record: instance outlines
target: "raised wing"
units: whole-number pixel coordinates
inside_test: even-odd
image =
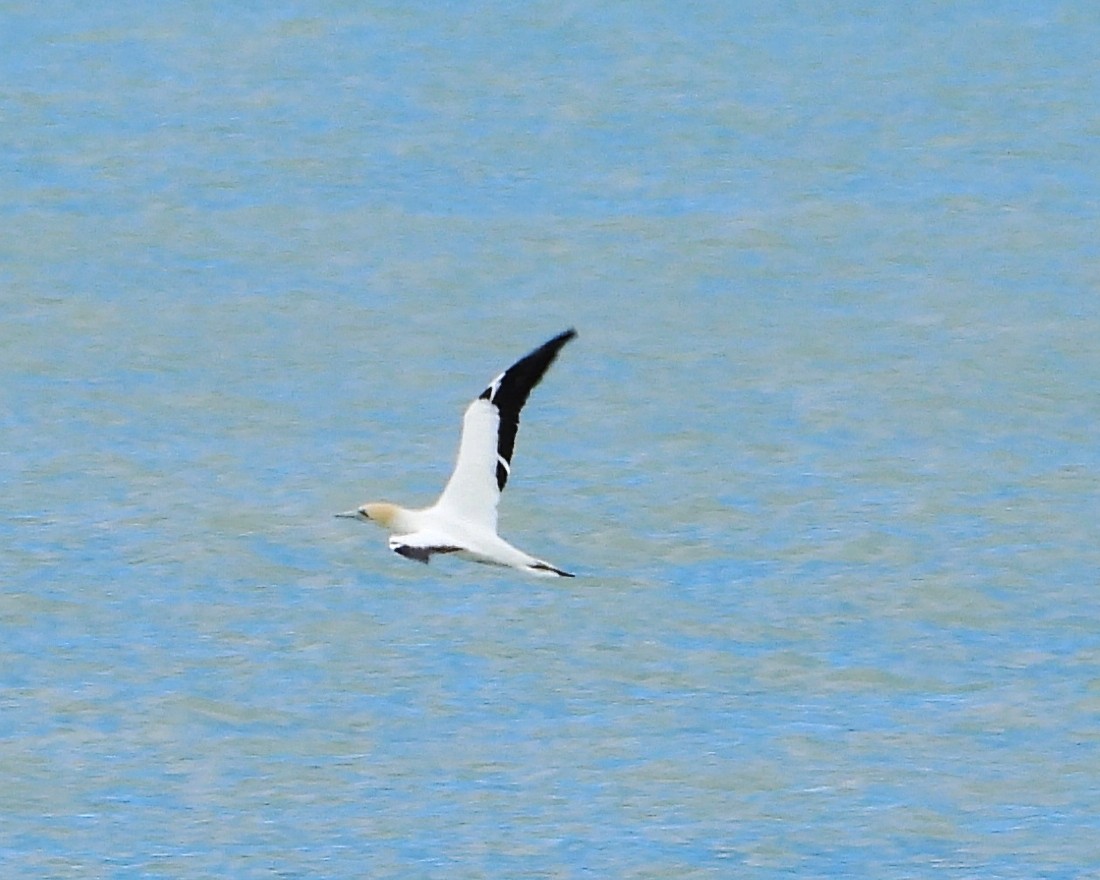
[[[466,410],[457,461],[451,477],[436,505],[461,517],[496,530],[497,510],[500,494],[509,478],[520,413],[532,390],[540,381],[564,345],[577,334],[569,328],[517,362],[493,380],[485,390]]]

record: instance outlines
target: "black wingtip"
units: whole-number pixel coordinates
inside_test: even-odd
[[[575,578],[574,574],[565,571],[557,568],[545,562],[538,561],[527,567],[533,571],[549,572],[558,576],[570,578]]]
[[[576,329],[571,327],[551,339],[515,363],[493,381],[480,395],[480,399],[487,400],[497,406],[500,417],[498,432],[498,461],[496,475],[498,489],[502,491],[507,481],[521,409],[525,404],[531,391],[537,386],[546,372],[555,360],[562,347],[577,335]]]
[[[571,327],[558,334],[542,346],[541,349],[549,349],[553,351],[555,356],[562,347],[578,335],[575,328]]]

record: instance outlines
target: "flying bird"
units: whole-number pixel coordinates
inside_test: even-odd
[[[372,522],[390,531],[389,548],[403,557],[427,564],[434,554],[451,554],[474,562],[514,568],[534,575],[560,577],[574,576],[509,544],[497,534],[497,506],[509,477],[520,413],[533,388],[538,384],[564,345],[577,335],[573,328],[554,337],[498,375],[466,409],[455,468],[441,495],[431,507],[410,509],[386,502],[373,502],[337,515]]]

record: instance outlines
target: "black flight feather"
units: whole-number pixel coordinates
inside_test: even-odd
[[[428,565],[431,555],[438,553],[450,553],[462,551],[462,547],[447,545],[419,547],[401,544],[393,546],[394,552],[408,559],[418,561]]]
[[[540,381],[564,345],[576,336],[576,331],[570,328],[555,337],[517,362],[491,383],[479,397],[497,405],[500,419],[498,434],[498,460],[496,470],[498,489],[503,490],[508,478],[519,421],[519,415],[532,390]]]

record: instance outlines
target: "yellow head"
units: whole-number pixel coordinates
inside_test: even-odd
[[[337,514],[338,517],[353,518],[374,523],[388,530],[394,530],[396,519],[400,516],[401,508],[393,504],[385,502],[373,502],[364,504],[357,509]]]

